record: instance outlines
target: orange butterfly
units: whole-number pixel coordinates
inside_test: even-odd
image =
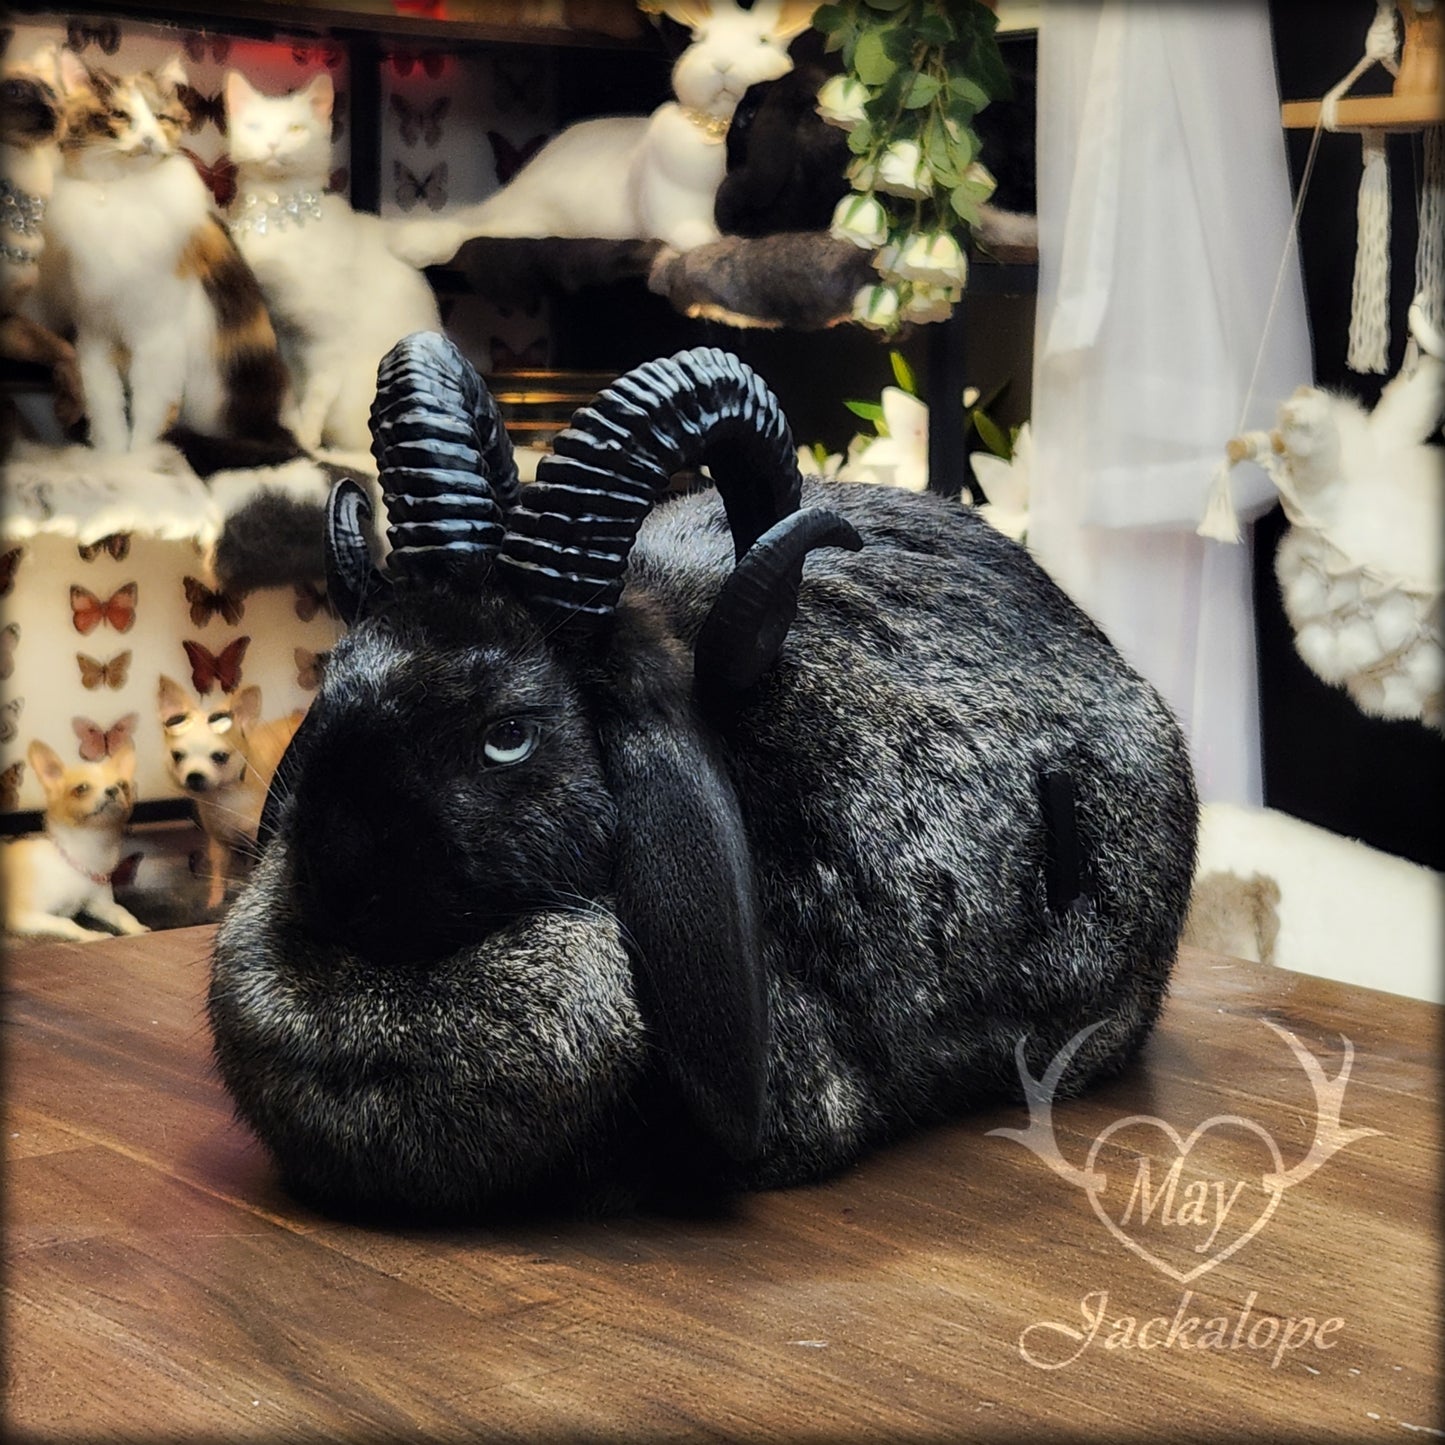
[[[104,662],[81,652],[76,654],[83,686],[88,690],[95,690],[103,686],[119,690],[126,682],[133,653],[127,649]]]
[[[103,601],[87,589],[74,585],[70,587],[70,599],[73,615],[72,619],[75,630],[83,635],[88,635],[104,622],[119,632],[128,632],[135,622],[138,597],[138,585],[132,581],[119,589],[108,599]]]
[[[87,562],[94,561],[104,551],[117,561],[125,560],[129,554],[131,543],[131,533],[118,532],[103,537],[91,543],[77,543],[78,553],[81,559]]]
[[[93,762],[115,754],[133,741],[133,731],[139,719],[138,713],[132,712],[119,719],[106,730],[89,719],[77,716],[72,718],[72,726],[80,742],[80,755],[83,760]]]
[[[248,635],[233,639],[219,654],[213,654],[200,643],[192,640],[184,640],[182,644],[190,661],[193,684],[198,694],[208,693],[219,683],[223,692],[232,693],[240,686],[242,661],[251,639]]]
[[[227,624],[236,625],[244,614],[244,598],[224,591],[214,591],[193,576],[185,576],[184,587],[193,624],[199,627],[205,626],[212,615],[220,615]]]
[[[25,766],[24,762],[14,762],[0,774],[0,809],[7,812],[14,811],[18,805],[19,789],[22,781]]]

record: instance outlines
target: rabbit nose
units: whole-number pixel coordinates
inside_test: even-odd
[[[731,59],[723,57],[715,61],[714,66],[715,70],[720,74],[725,74],[732,70],[734,62]]]

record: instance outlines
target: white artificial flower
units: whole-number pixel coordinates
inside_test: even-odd
[[[876,187],[876,169],[872,163],[865,158],[860,156],[851,161],[844,172],[853,189],[860,192],[872,192]]]
[[[875,254],[871,263],[885,282],[897,279],[895,270],[900,254],[900,246],[895,242],[887,242]]]
[[[862,248],[871,250],[882,244],[888,236],[888,216],[881,202],[875,196],[852,193],[840,200],[835,208],[829,234],[835,239],[848,241]]]
[[[934,287],[961,287],[967,279],[967,260],[956,238],[947,231],[934,232],[914,232],[906,236],[901,244],[898,259],[893,269],[899,277]]]
[[[909,289],[901,309],[901,319],[919,324],[925,324],[944,321],[951,316],[954,304],[961,298],[961,291],[955,288],[928,285],[923,283],[914,283]]]
[[[892,287],[880,284],[861,288],[855,295],[852,311],[853,319],[874,329],[889,330],[897,323],[900,303],[899,293]]]
[[[853,76],[838,75],[829,79],[817,93],[817,112],[827,123],[849,131],[864,118],[864,107],[870,96],[868,88]]]
[[[917,492],[926,490],[928,483],[928,407],[922,401],[897,387],[886,387],[880,396],[887,434],[868,440],[855,450],[850,448],[849,460],[839,472],[840,480],[890,485]]]
[[[931,197],[934,185],[933,174],[917,142],[909,139],[892,142],[877,161],[876,189],[897,196],[918,199]]]
[[[986,199],[993,194],[997,186],[997,181],[990,171],[981,162],[973,161],[964,172],[964,182],[978,188],[983,193],[979,196],[980,200]]]
[[[797,459],[799,471],[802,475],[832,479],[836,479],[844,461],[843,455],[838,453],[828,453],[821,463],[812,447],[798,446],[797,451]]]
[[[1023,542],[1029,522],[1030,483],[1033,460],[1030,426],[1026,423],[1018,430],[1011,461],[987,452],[971,452],[970,459],[976,479],[989,500],[977,508],[984,519],[1005,535]]]

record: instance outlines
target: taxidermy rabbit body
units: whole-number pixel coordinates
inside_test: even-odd
[[[273,786],[262,824],[263,858],[218,936],[209,1003],[221,1076],[293,1189],[330,1207],[472,1212],[503,1203],[617,1208],[658,1193],[782,1185],[820,1177],[922,1121],[1020,1090],[1014,1048],[1035,1070],[1087,1026],[1062,1091],[1123,1066],[1148,1032],[1165,990],[1193,874],[1196,801],[1182,736],[1160,699],[1021,549],[958,505],[882,487],[818,486],[801,495],[791,434],[759,379],[725,352],[699,350],[637,369],[579,414],[522,492],[493,403],[461,357],[422,337],[383,365],[374,427],[393,540],[385,577],[370,562],[363,491],[342,482],[330,500],[329,591],[351,622]],[[649,511],[674,470],[707,460],[718,487]]]
[[[279,332],[299,398],[296,432],[303,445],[366,451],[370,441],[367,419],[379,360],[401,336],[421,330],[443,330],[435,296],[423,275],[393,254],[385,240],[386,223],[375,215],[355,212],[343,197],[326,193],[331,161],[331,118],[335,95],[329,74],[320,72],[304,90],[282,97],[263,97],[237,72],[228,73],[225,89],[232,157],[238,168],[238,194],[232,210],[232,229],[242,253],[256,273]]]
[[[295,454],[294,440],[280,422],[289,384],[257,282],[213,212],[205,184],[178,146],[186,114],[180,91],[186,75],[177,58],[158,71],[120,79],[87,66],[71,51],[61,51],[59,68],[66,110],[63,166],[50,201],[38,299],[47,324],[73,328],[93,447],[114,453],[142,449],[157,441],[174,422],[195,433],[273,445],[279,458]]]
[[[713,215],[715,196],[726,171],[725,137],[734,109],[750,84],[784,75],[792,66],[785,43],[810,24],[812,5],[805,0],[758,0],[749,12],[726,0],[664,0],[649,6],[692,28],[692,42],[675,64],[671,80],[678,100],[661,105],[648,117],[604,117],[575,123],[549,141],[506,186],[475,206],[399,227],[392,244],[398,254],[416,266],[446,262],[471,236],[552,237],[661,240],[682,252],[719,236]]]

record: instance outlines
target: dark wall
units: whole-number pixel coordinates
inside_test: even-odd
[[[1300,661],[1281,605],[1273,567],[1274,552],[1287,524],[1277,508],[1255,527],[1256,596],[1266,802],[1271,806],[1435,868],[1445,868],[1445,740],[1416,722],[1374,720],[1358,710],[1345,691],[1324,684]],[[1357,375],[1345,366],[1356,231],[1354,221],[1360,166],[1359,138],[1325,133],[1321,138],[1300,222],[1300,247],[1318,385],[1351,393],[1372,406],[1386,378]],[[1317,98],[1349,72],[1362,53],[1370,7],[1319,4],[1319,0],[1270,0],[1281,95],[1286,100]],[[1422,170],[1419,135],[1389,138],[1392,199],[1391,363],[1397,366],[1405,348],[1407,310],[1413,293],[1417,182]],[[1311,140],[1309,131],[1286,132],[1293,185],[1297,195]],[[1389,90],[1389,77],[1378,67],[1353,93]]]

